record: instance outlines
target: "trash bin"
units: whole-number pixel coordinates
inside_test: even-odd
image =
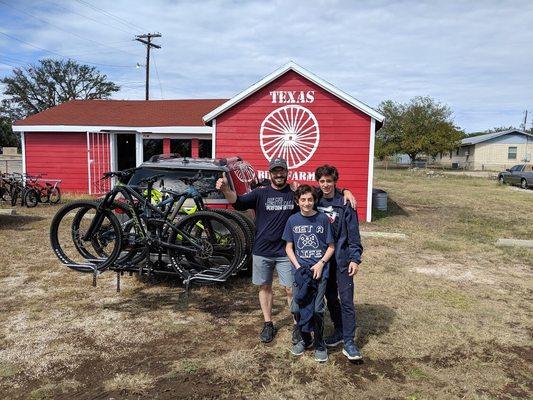
[[[379,189],[373,189],[372,194],[372,204],[375,209],[382,211],[386,211],[387,209],[387,198],[388,196],[386,191]]]

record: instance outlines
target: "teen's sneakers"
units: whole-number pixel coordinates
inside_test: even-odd
[[[306,344],[303,340],[300,341],[291,347],[291,354],[295,355],[293,356],[299,356],[306,352],[304,351],[313,347],[313,343]]]
[[[338,345],[343,342],[343,336],[341,332],[335,331],[331,336],[324,338],[324,344],[328,347],[334,347]]]
[[[320,362],[326,362],[328,359],[328,354],[326,349],[324,348],[320,350],[318,349],[315,350],[315,361]]]
[[[272,341],[277,332],[277,330],[274,326],[272,322],[265,322],[264,325],[262,332],[260,334],[260,340],[264,343],[268,343]]]
[[[353,341],[352,341],[345,343],[343,350],[343,354],[350,360],[354,361],[356,360],[360,360],[363,358],[362,354]]]
[[[297,324],[294,324],[292,333],[292,337],[291,340],[293,345],[295,345],[299,343],[302,339],[301,333],[299,328]]]

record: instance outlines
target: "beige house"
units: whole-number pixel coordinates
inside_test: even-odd
[[[492,170],[496,171],[503,170],[517,164],[532,160],[533,150],[533,134],[528,133],[518,130],[509,130],[500,132],[493,133],[470,137],[463,139],[460,147],[451,153],[444,153],[436,157],[435,162],[444,166],[458,169],[479,170]]]

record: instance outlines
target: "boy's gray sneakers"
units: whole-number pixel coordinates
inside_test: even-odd
[[[305,343],[303,340],[299,341],[299,342],[292,346],[291,351],[292,354],[296,356],[300,356],[301,355],[306,351],[304,350],[311,348],[313,345],[313,343],[311,343],[307,345]]]
[[[343,354],[350,360],[354,361],[356,360],[360,360],[363,358],[362,354],[353,341],[351,341],[346,343],[343,350]]]
[[[292,344],[295,345],[302,340],[302,338],[298,324],[294,324],[292,334],[291,341],[292,339]]]
[[[343,342],[343,337],[342,333],[335,331],[331,336],[324,338],[324,344],[328,347],[334,347],[338,345]]]
[[[315,361],[320,362],[326,362],[328,359],[328,354],[326,349],[325,348],[321,350],[318,350],[320,349],[315,350]]]

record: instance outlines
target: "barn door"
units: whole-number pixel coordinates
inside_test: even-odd
[[[111,157],[110,134],[101,132],[87,132],[88,164],[89,194],[103,194],[110,190],[111,180],[102,180],[102,174],[111,170]]]

